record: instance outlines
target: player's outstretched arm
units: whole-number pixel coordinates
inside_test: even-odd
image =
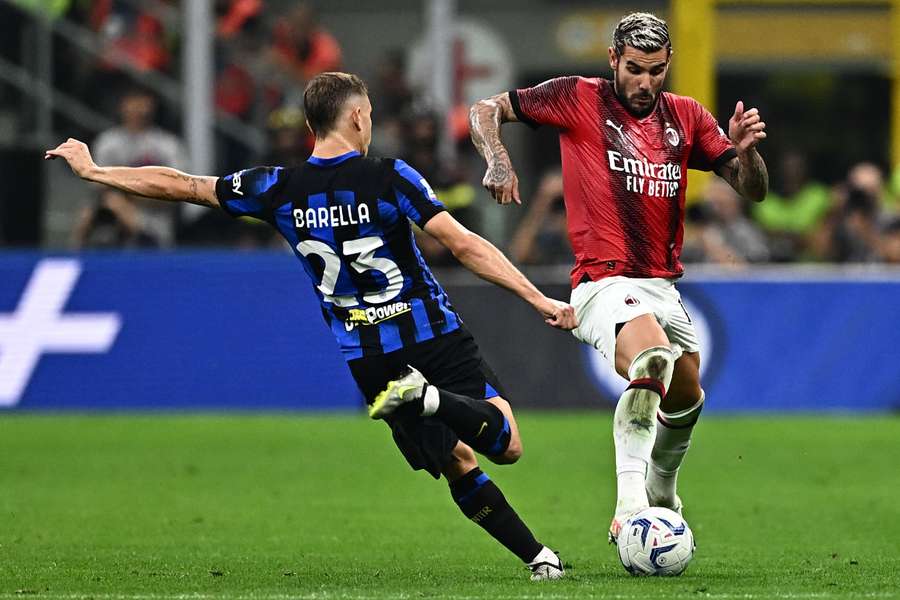
[[[44,159],[54,159],[58,157],[65,159],[74,173],[85,180],[110,186],[131,194],[171,201],[182,201],[212,207],[220,207],[215,190],[217,177],[190,175],[172,168],[151,166],[134,168],[128,167],[100,167],[94,163],[87,145],[70,137],[55,149],[46,151]]]
[[[755,147],[766,138],[765,125],[756,107],[745,111],[743,102],[738,100],[734,113],[729,122],[729,137],[734,145],[737,155],[717,170],[717,174],[724,178],[740,195],[757,202],[762,201],[766,196],[768,188],[768,175],[766,165]]]
[[[486,160],[487,168],[482,184],[499,204],[508,204],[512,201],[521,204],[518,187],[518,179],[507,151],[500,138],[500,127],[502,123],[518,121],[512,106],[509,93],[505,92],[477,102],[471,107],[469,115],[471,140],[478,151]]]
[[[492,244],[464,227],[447,212],[441,212],[426,223],[424,229],[450,250],[461,263],[480,278],[510,290],[527,302],[541,314],[547,324],[559,329],[570,330],[578,326],[573,307],[566,303],[549,298],[542,293]]]

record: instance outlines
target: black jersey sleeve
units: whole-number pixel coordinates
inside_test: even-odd
[[[216,184],[216,193],[218,201],[225,212],[235,217],[250,216],[268,221],[274,207],[276,192],[282,187],[286,174],[285,168],[280,167],[263,166],[247,169],[219,178]]]
[[[402,160],[396,159],[393,166],[392,181],[400,209],[404,214],[421,228],[432,218],[446,209],[424,177],[413,168]]]

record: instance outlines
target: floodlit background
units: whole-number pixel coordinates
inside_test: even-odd
[[[498,207],[479,185],[485,166],[468,139],[466,111],[476,99],[564,74],[609,76],[606,52],[617,19],[630,10],[650,10],[669,20],[675,53],[667,89],[700,99],[725,127],[738,99],[761,110],[770,137],[759,148],[769,167],[772,188],[765,203],[750,206],[714,175],[691,173],[683,259],[688,267],[682,290],[704,340],[704,376],[712,407],[733,410],[895,409],[900,405],[896,334],[900,326],[900,8],[900,2],[673,0],[669,2],[592,2],[428,0],[293,2],[282,0],[2,0],[0,8],[0,316],[14,325],[0,329],[0,405],[27,407],[353,407],[359,402],[355,389],[317,313],[308,284],[284,243],[267,225],[201,208],[154,203],[78,182],[61,162],[44,163],[41,152],[70,136],[88,141],[99,164],[170,165],[195,173],[222,175],[257,164],[295,165],[306,159],[312,145],[301,107],[303,85],[316,73],[333,69],[356,72],[368,82],[375,111],[373,154],[401,157],[423,173],[454,216],[501,247],[545,289],[566,299],[569,264],[556,131],[508,124],[502,132],[519,173],[524,206]],[[522,303],[461,273],[448,251],[423,236],[420,244],[520,405],[604,407],[614,400],[621,384],[598,357],[566,335],[546,330]],[[15,318],[37,296],[53,298],[33,322]],[[70,335],[59,329],[68,317],[96,319]],[[785,369],[771,370],[772,355],[783,358]],[[189,377],[181,367],[187,359],[195,362]]]

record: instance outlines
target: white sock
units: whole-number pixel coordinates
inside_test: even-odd
[[[439,392],[437,388],[432,385],[427,385],[423,398],[423,409],[420,416],[430,416],[434,415],[438,408],[440,401]]]
[[[629,369],[630,387],[621,396],[615,410],[613,431],[615,444],[617,487],[616,515],[625,515],[650,506],[644,485],[656,433],[656,414],[662,395],[671,381],[674,359],[671,350],[665,347],[654,347],[644,351],[637,356]]]
[[[641,389],[628,389],[620,398],[614,416],[614,434],[617,482],[617,495],[616,514],[621,516],[649,506],[644,483],[655,435],[655,419],[646,417],[655,413],[660,401],[658,393]]]
[[[651,463],[646,482],[647,489],[655,504],[672,506],[675,501],[678,471],[689,448],[692,432],[701,412],[705,398],[705,392],[701,392],[701,396],[698,402],[686,410],[674,413],[660,413],[656,439],[651,454]]]

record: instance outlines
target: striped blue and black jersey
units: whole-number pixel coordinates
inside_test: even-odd
[[[445,209],[423,177],[401,160],[362,157],[357,151],[327,159],[312,157],[298,168],[260,167],[249,169],[218,179],[216,193],[222,208],[233,216],[252,216],[270,223],[287,240],[315,287],[326,322],[335,336],[346,360],[388,353],[458,330],[462,322],[416,246],[410,220],[421,227]]]

